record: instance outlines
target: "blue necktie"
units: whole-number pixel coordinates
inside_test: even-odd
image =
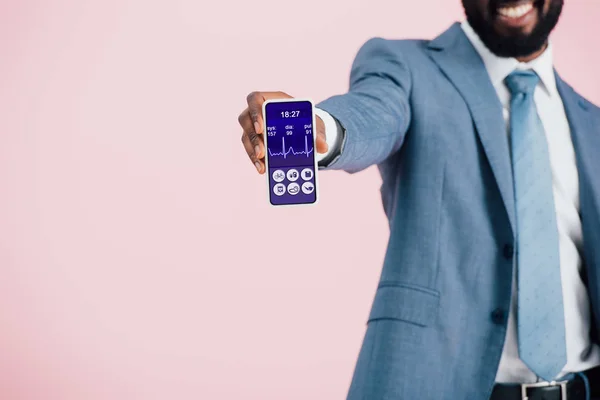
[[[554,380],[567,363],[563,299],[560,270],[558,233],[552,183],[552,175],[547,142],[543,126],[537,112],[534,100],[534,91],[539,81],[538,75],[532,71],[515,71],[504,80],[511,93],[510,132],[517,224],[517,320],[519,356],[524,363],[541,378],[547,381]]]

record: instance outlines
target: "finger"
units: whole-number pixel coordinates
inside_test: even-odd
[[[243,129],[249,123],[251,123],[251,118],[250,120],[249,112],[248,108],[245,108],[240,114],[238,117],[238,122]]]
[[[259,173],[262,174],[263,168],[263,164],[256,156],[251,142],[246,134],[242,134],[242,142],[247,153],[250,159]]]
[[[249,111],[245,111],[247,112],[241,114],[238,120],[244,131],[245,135],[247,135],[250,143],[252,145],[253,153],[258,161],[263,157],[264,140],[262,136],[257,134],[252,121],[249,114]]]
[[[316,149],[318,153],[323,154],[327,152],[328,150],[328,145],[326,142],[325,138],[321,135],[317,135],[316,140]]]
[[[253,124],[255,132],[258,134],[263,134],[264,126],[263,128],[262,107],[263,103],[268,99],[292,98],[285,93],[281,92],[253,92],[248,95],[247,99],[249,114]]]
[[[322,154],[327,152],[328,148],[328,145],[326,141],[325,126],[321,118],[317,116],[316,119],[316,146],[317,152]]]

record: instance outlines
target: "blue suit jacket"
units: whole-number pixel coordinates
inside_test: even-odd
[[[339,120],[346,131],[346,141],[341,157],[327,168],[357,172],[377,163],[383,179],[381,190],[385,212],[389,220],[390,237],[380,281],[368,320],[368,325],[348,396],[350,400],[447,399],[488,399],[493,387],[505,338],[514,264],[515,212],[510,156],[502,107],[481,59],[457,23],[433,41],[371,39],[360,49],[352,68],[349,93],[330,98],[317,105]],[[570,124],[579,168],[581,217],[583,222],[585,272],[594,315],[592,340],[599,343],[600,282],[600,109],[583,98],[557,76],[557,84]]]

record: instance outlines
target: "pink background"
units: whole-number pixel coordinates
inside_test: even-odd
[[[379,198],[379,176],[374,168],[353,176],[338,172],[321,174],[321,203],[315,208],[273,209],[267,205],[264,177],[257,175],[241,144],[237,116],[251,90],[279,90],[318,101],[347,89],[349,66],[359,46],[370,37],[433,37],[463,15],[460,1],[368,0],[239,1],[173,0],[1,0],[0,11],[0,398],[11,400],[249,399],[253,400],[340,399],[345,396],[364,331],[386,244],[387,229]],[[568,1],[554,40],[557,66],[565,78],[593,101],[600,102],[600,61],[597,50],[600,4],[597,0]],[[308,55],[303,63],[294,66],[284,56],[291,49]],[[281,52],[265,65],[262,54],[265,42]],[[302,242],[310,257],[288,251],[290,243]],[[265,258],[263,248],[269,245],[273,255]]]

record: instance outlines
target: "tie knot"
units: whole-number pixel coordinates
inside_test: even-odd
[[[505,78],[505,83],[513,96],[521,93],[525,94],[529,94],[533,93],[536,87],[540,80],[539,76],[535,72],[530,70],[524,71],[517,70],[515,71]]]

